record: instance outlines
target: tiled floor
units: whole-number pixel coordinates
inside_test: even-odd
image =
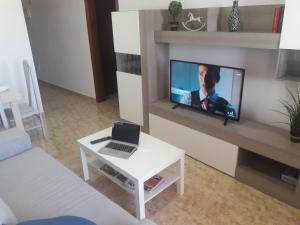
[[[234,179],[215,170],[189,157],[186,157],[186,167],[185,174],[186,178],[185,189],[185,194],[179,198],[173,185],[151,201],[146,206],[147,210],[145,214],[159,225],[300,225],[300,211],[239,182]],[[41,85],[41,89],[49,132],[49,138],[47,141],[43,140],[41,134],[37,132],[32,133],[34,145],[43,147],[52,155],[77,174],[81,176],[81,168],[78,149],[76,145],[76,140],[82,137],[104,128],[109,127],[112,121],[118,119],[118,110],[117,97],[115,96],[103,103],[98,104],[87,98],[45,85]],[[134,199],[103,176],[92,174],[92,185],[98,190],[106,195],[131,213],[135,210]]]

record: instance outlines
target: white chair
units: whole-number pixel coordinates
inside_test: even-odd
[[[26,83],[28,95],[28,104],[24,103],[19,104],[21,115],[21,116],[23,120],[31,118],[36,119],[33,117],[35,117],[39,119],[39,124],[35,124],[33,125],[35,126],[27,127],[24,129],[27,131],[35,129],[42,129],[42,131],[45,138],[46,136],[46,123],[42,114],[38,103],[37,102],[37,91],[33,81],[32,72],[31,68],[27,60],[23,60],[23,67]]]

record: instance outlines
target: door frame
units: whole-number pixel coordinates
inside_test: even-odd
[[[107,92],[106,88],[105,81],[103,74],[103,67],[100,62],[101,60],[101,56],[100,54],[101,48],[98,41],[99,40],[98,36],[99,34],[97,25],[95,21],[97,21],[96,10],[96,1],[98,0],[84,0],[85,6],[87,26],[88,33],[91,58],[93,73],[94,82],[96,98],[96,101],[99,102],[106,100],[107,96]],[[119,8],[119,4],[118,0],[115,0],[116,12]]]

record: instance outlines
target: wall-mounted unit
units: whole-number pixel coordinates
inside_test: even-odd
[[[214,64],[211,59],[217,60],[218,65],[246,68],[246,76],[250,77],[245,83],[246,97],[250,99],[247,106],[251,109],[248,115],[252,116],[256,113],[255,107],[259,104],[266,108],[267,101],[260,95],[266,95],[266,91],[279,94],[277,89],[280,85],[280,94],[284,95],[286,90],[285,82],[278,79],[273,74],[299,76],[297,65],[300,61],[299,53],[293,49],[298,49],[297,45],[291,46],[292,50],[285,50],[284,39],[293,34],[286,24],[282,34],[276,33],[271,33],[273,16],[275,5],[261,6],[242,7],[244,23],[244,32],[232,33],[226,32],[225,19],[230,8],[215,9],[218,17],[214,21],[214,25],[207,21],[209,32],[189,32],[180,30],[173,32],[167,30],[169,17],[167,10],[147,10],[136,12],[136,18],[139,22],[139,39],[141,67],[141,88],[137,88],[142,92],[142,103],[135,103],[136,107],[142,108],[144,128],[149,126],[150,134],[186,150],[186,154],[231,176],[236,177],[242,181],[241,174],[247,174],[247,183],[288,203],[300,208],[299,202],[300,182],[292,190],[292,194],[287,187],[282,195],[276,195],[285,185],[275,179],[275,194],[269,189],[264,189],[254,185],[261,180],[263,176],[257,176],[257,171],[250,167],[243,170],[245,165],[241,163],[240,158],[245,152],[240,149],[246,149],[259,158],[263,156],[269,166],[273,162],[300,169],[300,147],[290,142],[288,131],[270,126],[250,118],[242,118],[240,123],[229,123],[228,127],[224,127],[221,119],[209,116],[183,108],[172,110],[173,105],[169,100],[169,73],[170,59],[202,62],[209,64]],[[120,81],[119,91],[132,95],[130,88],[130,77],[124,77],[127,81]],[[211,9],[193,9],[193,11],[201,13],[207,18],[212,13]],[[120,117],[134,121],[133,112],[129,110]],[[294,8],[296,0],[287,0],[287,4],[291,3]],[[241,64],[246,67],[238,67],[241,65],[226,65],[227,62],[234,64]],[[130,101],[129,96],[124,99],[120,98],[122,102]],[[120,103],[120,112],[126,108]],[[288,6],[286,13],[293,12]],[[201,50],[201,59],[189,59],[199,57]],[[291,195],[298,201],[292,201]],[[130,21],[127,26],[131,29]],[[136,21],[131,25],[136,26]],[[263,181],[268,183],[268,178]],[[275,96],[276,100],[281,96]],[[231,56],[234,59],[228,60]],[[121,32],[121,36],[126,34]]]

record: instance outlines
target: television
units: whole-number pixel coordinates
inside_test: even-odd
[[[240,117],[242,97],[245,69],[201,63],[197,63],[175,60],[170,60],[170,102],[190,107],[211,114],[222,116],[226,119],[237,121],[239,121]]]

